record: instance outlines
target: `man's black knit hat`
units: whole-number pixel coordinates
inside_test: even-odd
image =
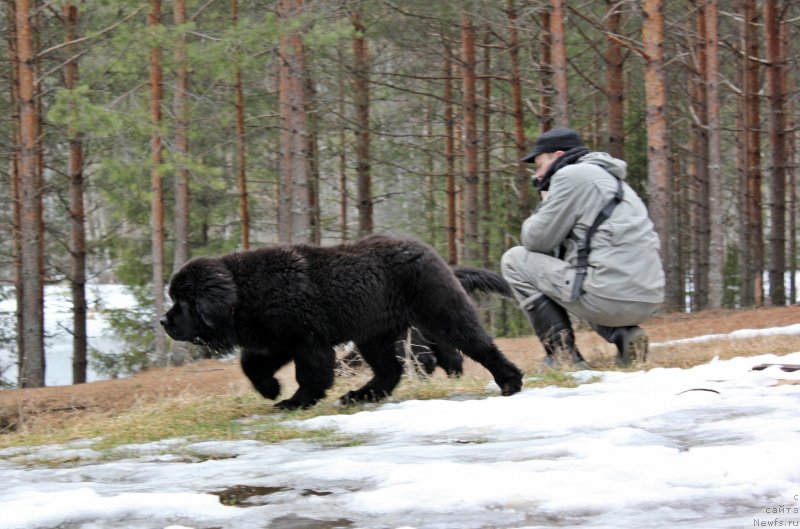
[[[568,128],[561,127],[552,129],[542,134],[537,140],[533,150],[522,159],[523,162],[529,163],[533,163],[538,155],[543,153],[561,151],[567,151],[573,148],[583,146],[583,143],[580,136],[575,130]]]

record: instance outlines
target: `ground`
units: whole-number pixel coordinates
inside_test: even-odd
[[[242,373],[237,362],[229,360],[207,360],[184,366],[153,369],[128,378],[70,386],[0,391],[0,432],[17,431],[21,425],[50,424],[74,420],[76,415],[88,413],[110,415],[141,405],[181,396],[216,395],[250,391],[249,383]],[[732,340],[724,339],[685,344],[667,344],[672,340],[712,334],[725,334],[736,330],[780,327],[800,323],[800,306],[741,310],[708,311],[694,314],[667,314],[654,317],[644,325],[653,345],[646,367],[687,367],[707,362],[716,356],[723,358],[768,353],[784,353],[800,351],[800,336],[794,335],[757,337]],[[500,349],[528,373],[540,367],[543,351],[534,336],[520,338],[496,340]],[[591,331],[579,329],[576,336],[579,348],[592,365],[601,368],[612,368],[614,349]],[[489,378],[488,373],[469,361],[465,373]],[[290,366],[278,375],[287,385],[293,384]]]

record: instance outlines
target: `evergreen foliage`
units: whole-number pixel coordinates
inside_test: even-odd
[[[355,129],[351,11],[360,10],[369,57],[370,99],[370,163],[375,231],[416,235],[446,255],[448,248],[448,227],[446,137],[443,62],[448,55],[453,60],[457,201],[463,201],[463,117],[460,54],[460,10],[468,5],[476,27],[480,180],[488,173],[490,210],[482,212],[479,225],[489,245],[489,266],[498,269],[502,252],[518,242],[520,225],[511,87],[508,2],[382,2],[306,0],[303,15],[286,23],[277,17],[277,2],[240,2],[238,23],[232,24],[229,2],[187,1],[188,22],[175,27],[170,3],[163,4],[161,26],[147,27],[147,3],[133,0],[78,1],[80,42],[67,46],[60,11],[49,4],[36,13],[46,227],[46,276],[49,281],[65,280],[69,272],[69,229],[68,128],[80,132],[85,151],[84,167],[90,280],[122,283],[135,290],[141,309],[113,316],[114,325],[130,345],[130,356],[105,370],[122,373],[146,364],[152,337],[150,230],[151,174],[148,60],[150,48],[158,46],[164,75],[163,119],[159,131],[165,147],[160,173],[164,181],[166,230],[165,277],[173,270],[175,181],[180,166],[190,174],[189,247],[191,256],[226,253],[241,248],[234,91],[236,65],[242,72],[248,194],[253,247],[276,243],[280,190],[279,47],[281,36],[302,27],[318,157],[321,244],[342,242],[340,170],[344,170],[348,239],[357,233]],[[568,3],[566,16],[570,122],[596,151],[608,149],[604,53],[609,41],[604,29],[608,2]],[[691,149],[692,135],[703,126],[693,112],[691,86],[696,78],[697,2],[665,2],[668,99],[674,194],[690,201],[696,183],[685,177],[699,158]],[[724,220],[726,246],[725,305],[738,306],[737,226],[741,197],[738,91],[741,23],[738,2],[721,1],[720,33],[731,36],[721,50]],[[648,146],[640,6],[624,3],[619,41],[625,53],[625,152],[630,184],[648,200]],[[0,278],[6,285],[14,282],[12,178],[16,139],[11,2],[2,3],[0,27],[10,40],[4,41],[0,81]],[[546,2],[516,0],[525,134],[530,144],[541,131],[549,111],[542,106],[544,79],[548,73],[541,44]],[[189,78],[188,111],[188,154],[178,154],[175,145],[176,116],[173,99],[180,37],[185,40]],[[505,335],[531,332],[512,302],[496,302],[485,314],[494,332]],[[675,239],[679,254],[663,258],[690,264],[697,223],[687,204],[680,204]],[[77,88],[66,90],[62,76],[64,63],[75,56],[80,66]],[[789,37],[797,35],[800,7],[788,1],[782,13]],[[693,273],[688,264],[678,268],[682,285]],[[791,79],[796,79],[797,62],[791,59],[785,67]],[[13,327],[0,328],[0,340],[7,339]],[[491,95],[489,102],[481,101],[485,83]],[[483,110],[488,109],[488,129],[484,131]]]

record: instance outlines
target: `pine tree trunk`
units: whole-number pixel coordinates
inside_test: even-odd
[[[606,83],[606,90],[608,134],[608,153],[612,156],[621,159],[625,158],[624,100],[624,66],[623,51],[616,38],[607,38],[606,59],[607,68]],[[606,30],[611,35],[620,35],[622,16],[619,0],[606,0],[607,7]]]
[[[43,279],[41,264],[43,259],[42,244],[43,240],[42,211],[42,189],[39,181],[37,167],[38,145],[35,80],[35,55],[31,21],[31,8],[28,0],[15,0],[17,68],[17,99],[19,110],[19,201],[20,205],[19,228],[20,269],[22,292],[18,292],[18,305],[22,323],[20,331],[25,349],[21,359],[19,383],[21,387],[42,387],[45,383],[45,373]]]
[[[482,187],[480,220],[481,224],[481,263],[484,268],[491,268],[490,246],[492,218],[492,207],[491,192],[492,184],[491,161],[492,144],[491,131],[491,116],[492,112],[491,97],[491,33],[488,29],[485,31],[483,65],[482,98],[483,107],[482,112],[483,121],[482,126],[482,148],[483,154],[481,183]]]
[[[20,149],[21,145],[19,103],[19,68],[17,54],[17,39],[15,10],[16,6],[14,2],[7,2],[9,24],[7,34],[9,54],[9,95],[10,107],[13,111],[11,118],[11,131],[8,144],[14,146],[11,157],[9,170],[10,178],[10,196],[12,204],[12,248],[15,274],[14,283],[16,298],[15,332],[18,355],[17,359],[18,379],[21,383],[23,377],[24,353],[25,349],[23,328],[24,324],[23,298],[24,286],[22,280],[21,227],[21,214]]]
[[[541,132],[545,132],[553,128],[554,119],[553,98],[554,91],[553,80],[552,40],[550,28],[552,15],[550,9],[546,7],[541,11],[541,25],[542,29],[539,36],[540,66],[541,72],[540,81],[541,85],[540,90],[540,114]]]
[[[445,83],[443,96],[444,100],[445,142],[446,177],[447,215],[447,238],[448,260],[450,264],[457,264],[458,258],[456,241],[457,235],[456,201],[455,166],[455,128],[453,102],[452,69],[450,50],[445,50],[444,69],[443,74]]]
[[[645,0],[643,6],[644,20],[642,30],[643,51],[647,59],[645,69],[645,92],[648,147],[648,183],[650,214],[661,241],[661,256],[666,266],[667,280],[667,309],[675,309],[676,300],[670,299],[670,295],[679,290],[679,282],[669,264],[671,257],[671,197],[668,135],[666,115],[667,95],[665,80],[663,55],[664,35],[663,0]]]
[[[44,200],[46,189],[44,173],[45,169],[44,153],[45,149],[44,134],[44,94],[40,86],[42,77],[42,57],[37,51],[41,49],[42,17],[43,11],[38,3],[34,1],[33,36],[33,46],[36,51],[34,62],[35,66],[34,75],[36,82],[34,86],[35,98],[34,97],[36,136],[36,186],[40,191],[38,195],[38,217],[36,221],[41,235],[38,242],[39,248],[37,252],[39,256],[39,274],[42,279],[43,289],[46,275],[45,242],[44,209]]]
[[[551,0],[552,12],[550,16],[550,29],[552,48],[553,81],[555,94],[555,122],[557,126],[570,127],[569,109],[567,64],[564,4],[563,0]]]
[[[709,286],[708,309],[718,309],[722,307],[724,292],[723,270],[725,259],[725,250],[723,236],[723,216],[721,174],[721,136],[719,89],[719,74],[718,15],[718,0],[706,0],[705,24],[706,28],[706,90],[708,115],[709,181],[709,224],[710,228],[709,249]]]
[[[374,229],[371,173],[370,160],[370,146],[371,138],[369,116],[370,97],[369,88],[369,70],[367,42],[364,37],[365,27],[361,19],[360,11],[356,10],[352,15],[352,21],[356,34],[353,39],[354,66],[353,95],[356,118],[356,163],[357,195],[359,218],[359,228],[358,233],[360,237],[372,233]]]
[[[175,83],[174,106],[176,123],[175,128],[175,148],[176,168],[175,191],[175,233],[173,271],[178,271],[189,258],[189,172],[186,165],[189,155],[188,126],[188,106],[187,101],[189,85],[189,77],[187,60],[186,39],[181,28],[176,48],[175,57],[177,72]],[[179,28],[186,23],[186,7],[185,0],[173,0],[174,25]]]
[[[84,202],[83,149],[83,141],[82,134],[71,126],[68,132],[69,149],[68,172],[70,183],[70,210],[71,236],[70,251],[72,262],[72,271],[71,275],[73,314],[73,341],[72,378],[73,384],[85,383],[87,379],[87,319],[86,284],[86,236]],[[69,43],[76,39],[75,33],[78,22],[78,7],[68,3],[63,6],[66,35],[65,41]],[[78,65],[76,59],[71,58],[65,66],[64,76],[66,89],[72,90],[76,89],[78,78]],[[73,116],[77,117],[78,108],[72,107]],[[68,47],[68,54],[74,55],[74,51]]]
[[[708,303],[708,278],[710,227],[708,197],[708,154],[707,107],[706,84],[706,40],[705,7],[701,4],[697,9],[696,27],[698,36],[694,46],[695,71],[691,81],[692,103],[697,122],[694,124],[692,146],[694,165],[693,177],[691,183],[692,222],[693,248],[693,268],[694,294],[692,298],[692,310],[704,310]]]
[[[786,265],[785,233],[786,195],[785,168],[786,153],[785,132],[785,98],[782,92],[784,71],[780,34],[781,23],[778,14],[780,8],[778,0],[764,0],[764,24],[766,36],[767,86],[769,105],[769,139],[771,146],[770,159],[771,163],[770,188],[770,230],[769,234],[770,252],[769,268],[770,298],[772,306],[783,306],[786,300],[784,281]]]
[[[436,198],[436,179],[435,170],[436,159],[438,159],[433,152],[425,152],[424,157],[424,168],[425,172],[424,185],[424,198],[425,240],[436,249],[438,243],[437,209]],[[424,118],[422,126],[422,135],[426,138],[432,138],[434,134],[434,107],[438,102],[431,101],[425,104],[424,114]]]
[[[280,148],[279,161],[280,173],[278,189],[278,243],[292,243],[292,195],[293,187],[291,170],[292,160],[292,151],[291,106],[288,98],[290,89],[289,82],[290,75],[288,55],[288,35],[283,35],[280,40],[278,59],[279,63],[278,72],[278,93],[280,124],[280,137],[279,142]],[[283,17],[288,16],[282,12]]]
[[[320,181],[318,137],[318,116],[316,100],[317,96],[314,81],[310,74],[310,68],[306,67],[304,71],[305,75],[304,84],[304,98],[306,103],[307,129],[308,189],[308,197],[307,195],[309,223],[309,242],[316,245],[321,244],[321,218],[319,188]]]
[[[512,109],[514,120],[515,158],[516,156],[515,178],[518,200],[517,210],[521,220],[526,218],[530,213],[530,182],[526,163],[522,161],[526,153],[527,143],[525,129],[520,68],[518,29],[517,15],[514,0],[508,0],[507,11],[509,23],[509,58],[511,73],[510,83],[511,87]]]
[[[239,205],[241,228],[241,241],[242,249],[246,250],[250,248],[250,219],[248,197],[247,178],[246,135],[244,123],[244,101],[241,69],[238,50],[236,54],[234,73],[234,92],[236,115],[237,154]],[[232,25],[238,26],[238,0],[231,0]]]
[[[462,7],[461,16],[462,58],[462,70],[464,97],[463,105],[465,133],[464,160],[465,165],[464,178],[464,254],[465,261],[473,265],[477,263],[479,255],[478,209],[478,146],[477,123],[476,70],[475,32],[470,16]]]
[[[763,306],[763,278],[764,259],[762,209],[762,191],[760,116],[759,41],[758,34],[759,12],[756,6],[756,0],[743,0],[744,54],[742,61],[744,102],[744,158],[745,185],[741,187],[744,192],[744,204],[742,215],[744,226],[740,233],[742,257],[742,306]]]
[[[150,106],[151,127],[151,190],[152,198],[151,209],[152,277],[153,281],[154,305],[156,316],[154,326],[156,363],[161,364],[167,363],[165,334],[158,321],[164,310],[164,202],[161,171],[163,159],[163,148],[162,139],[159,131],[162,117],[161,108],[163,97],[162,74],[160,59],[161,49],[154,47],[150,49],[149,60]],[[151,0],[148,18],[148,26],[154,29],[160,25],[161,7],[161,0]]]
[[[788,303],[793,304],[797,302],[797,280],[796,276],[797,268],[797,189],[796,184],[797,162],[796,129],[797,124],[795,111],[797,106],[794,98],[787,96],[795,93],[797,86],[789,71],[785,71],[783,77],[783,85],[782,92],[785,96],[786,133],[785,142],[787,151],[786,180],[788,186],[787,207],[788,269],[787,269],[789,284]],[[792,37],[788,24],[784,23],[781,28],[781,38],[784,57],[792,56]]]
[[[348,217],[348,201],[347,168],[347,146],[345,126],[340,122],[338,132],[339,137],[338,170],[339,212],[339,225],[341,236],[341,242],[349,240]],[[338,92],[339,106],[339,114],[344,120],[346,115],[345,92],[345,86],[344,75],[342,71],[337,71]],[[343,55],[341,48],[338,51],[340,62]]]
[[[282,122],[281,140],[282,156],[282,182],[279,218],[279,241],[285,243],[307,242],[310,238],[309,190],[308,127],[305,96],[305,63],[301,29],[292,29],[281,38],[280,49],[280,102]],[[280,0],[280,17],[287,26],[299,20],[303,12],[303,0]]]

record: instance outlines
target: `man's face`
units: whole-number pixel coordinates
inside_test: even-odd
[[[564,151],[555,151],[557,152],[539,154],[535,159],[535,166],[536,168],[535,175],[538,180],[541,180],[554,161],[563,154]]]

